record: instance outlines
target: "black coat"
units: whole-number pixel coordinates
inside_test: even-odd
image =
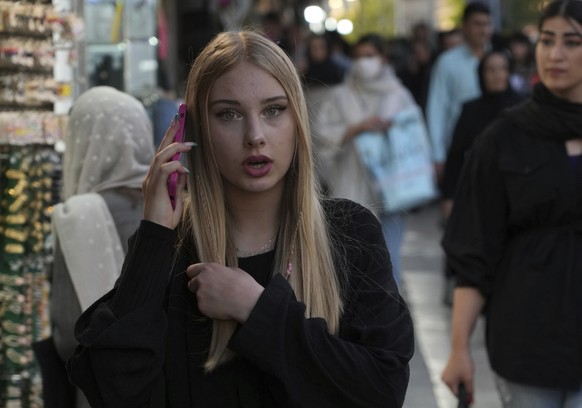
[[[402,406],[408,382],[408,362],[414,350],[411,318],[391,276],[390,261],[378,220],[362,207],[346,200],[333,201],[324,208],[331,223],[339,228],[335,237],[343,243],[341,247],[350,273],[345,293],[345,311],[341,317],[339,335],[330,335],[322,318],[305,318],[305,305],[297,301],[290,284],[279,274],[270,279],[271,252],[240,260],[240,266],[266,287],[246,322],[239,326],[228,346],[238,357],[207,375],[201,367],[206,358],[212,328],[211,321],[198,314],[194,295],[187,290],[184,269],[195,260],[179,257],[172,269],[176,232],[144,220],[132,242],[118,287],[89,308],[76,325],[76,335],[81,345],[69,362],[70,377],[86,394],[94,407],[176,407],[379,407],[386,408]]]
[[[443,198],[452,199],[454,195],[458,181],[464,162],[465,155],[470,148],[475,138],[491,124],[499,115],[504,110],[524,100],[511,90],[503,93],[485,93],[480,97],[469,101],[463,104],[459,118],[455,126],[452,137],[445,164],[443,180],[441,186]]]
[[[486,298],[487,348],[492,368],[499,375],[513,382],[542,387],[579,388],[582,381],[582,190],[579,180],[582,176],[571,164],[563,140],[551,137],[551,132],[544,137],[532,136],[541,125],[532,123],[531,131],[517,126],[510,114],[498,120],[478,137],[465,165],[455,198],[455,205],[442,242],[450,267],[458,277],[459,285],[478,287]]]

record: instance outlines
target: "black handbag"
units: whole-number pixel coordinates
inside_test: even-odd
[[[33,343],[32,348],[37,361],[40,368],[43,385],[43,396],[44,408],[75,408],[76,402],[76,388],[69,382],[65,364],[58,354],[54,344],[53,338],[49,337],[40,341]]]

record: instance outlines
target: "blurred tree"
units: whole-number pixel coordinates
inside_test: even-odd
[[[362,35],[373,32],[386,37],[391,37],[395,35],[394,12],[394,0],[360,0],[347,10],[345,14],[342,18],[346,18],[352,21],[353,25],[353,32],[345,37],[348,41],[353,42]]]
[[[506,32],[520,31],[525,27],[529,25],[535,25],[539,16],[540,11],[545,1],[543,0],[511,0],[513,1],[502,2],[502,11],[503,15],[502,22],[502,30]]]
[[[394,2],[407,0],[360,0],[352,3],[341,15],[336,15],[337,19],[346,18],[353,22],[353,32],[345,36],[346,40],[353,42],[362,35],[373,31],[388,38],[395,36],[394,11]],[[548,0],[502,0],[501,5],[501,28],[503,32],[510,33],[536,23],[541,7]],[[443,29],[450,29],[461,24],[463,10],[466,4],[474,0],[441,0],[439,8],[441,11],[437,17],[438,21],[437,26]]]
[[[351,6],[338,18],[346,18],[352,21],[354,25],[353,33],[345,36],[347,40],[352,42],[362,35],[371,32],[375,32],[389,38],[395,35],[396,26],[394,23],[395,8],[394,4],[398,1],[407,1],[405,0],[360,0],[356,2],[350,2]],[[462,17],[462,12],[467,0],[442,0],[439,8],[443,11],[438,17],[438,26],[443,28],[450,29],[459,25]]]
[[[450,24],[447,24],[449,30],[456,27],[459,27],[462,21],[462,17],[464,8],[467,2],[466,0],[445,0],[446,6],[448,11],[447,15],[441,17],[448,20]]]
[[[515,31],[520,31],[528,26],[535,25],[541,9],[548,0],[503,0],[500,2],[501,8],[501,31],[504,33],[511,33]],[[474,0],[445,0],[442,7],[446,9],[446,15],[440,16],[440,25],[447,26],[459,26],[461,23],[463,10],[466,4]]]

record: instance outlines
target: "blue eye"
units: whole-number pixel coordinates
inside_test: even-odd
[[[266,109],[265,112],[267,116],[277,116],[287,108],[286,106],[276,105],[272,106],[271,106]]]
[[[222,119],[225,120],[233,120],[239,117],[241,115],[239,115],[233,110],[227,109],[229,110],[226,110],[219,112],[217,116]]]

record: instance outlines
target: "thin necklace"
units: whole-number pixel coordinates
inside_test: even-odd
[[[237,248],[236,249],[237,256],[240,258],[244,258],[253,256],[265,253],[270,251],[274,248],[274,244],[275,236],[274,236],[270,239],[263,245],[259,248],[251,251],[247,251],[241,250]]]

